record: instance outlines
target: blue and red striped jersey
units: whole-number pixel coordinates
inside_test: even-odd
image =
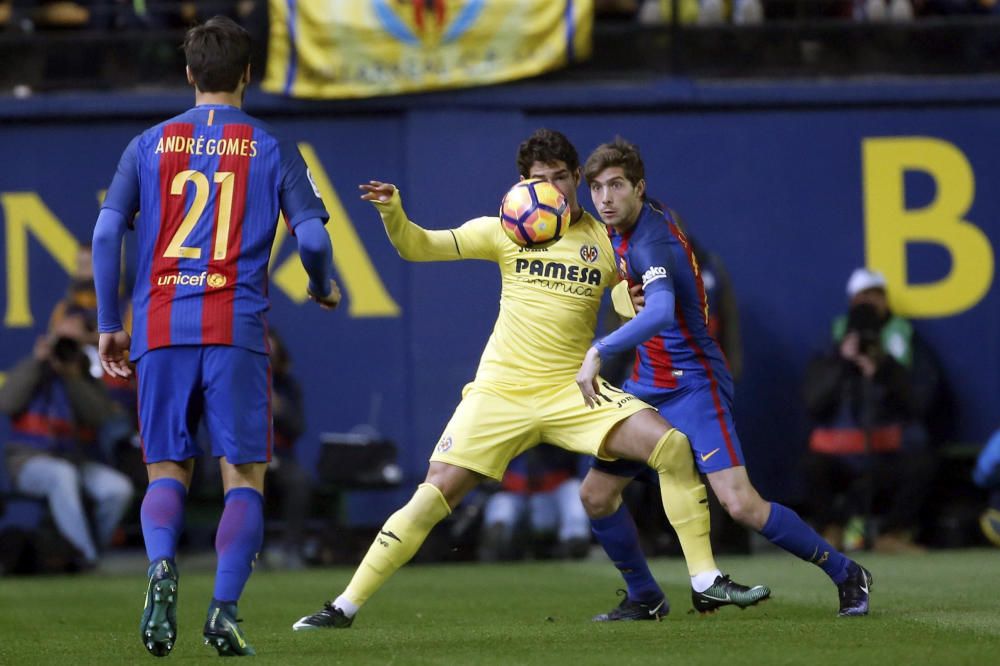
[[[618,258],[620,274],[630,287],[640,283],[647,295],[659,290],[668,290],[674,294],[674,322],[638,347],[629,389],[646,399],[650,399],[659,392],[675,390],[684,382],[704,380],[732,385],[732,379],[722,350],[709,332],[708,307],[706,293],[693,247],[668,210],[655,202],[646,201],[636,224],[622,234],[609,227],[612,243]]]
[[[129,221],[141,211],[131,224],[137,233],[138,263],[133,297],[134,323],[130,357],[134,361],[149,349],[179,345],[233,345],[259,352],[267,352],[265,314],[269,308],[267,268],[280,211],[293,231],[303,221],[317,217],[325,222],[329,216],[296,145],[278,138],[269,126],[234,107],[222,105],[199,105],[140,134],[131,141],[121,158],[103,206],[122,213]]]

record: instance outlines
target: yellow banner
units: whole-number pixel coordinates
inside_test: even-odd
[[[270,0],[270,33],[267,68],[262,87],[267,92],[305,98],[335,98],[364,97],[488,84],[532,76],[587,58],[590,54],[593,18],[593,0]]]

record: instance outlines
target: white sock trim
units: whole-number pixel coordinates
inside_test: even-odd
[[[347,617],[351,618],[355,616],[359,609],[359,607],[344,596],[340,595],[334,601],[333,605],[341,610]]]
[[[701,572],[691,577],[691,583],[692,589],[696,592],[703,592],[709,588],[715,581],[717,577],[722,576],[721,571],[717,569],[709,571]]]

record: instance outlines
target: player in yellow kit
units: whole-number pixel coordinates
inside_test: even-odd
[[[398,190],[392,184],[373,181],[361,186],[363,199],[375,204],[390,239],[402,258],[413,261],[489,260],[498,264],[503,281],[499,317],[482,356],[475,380],[463,389],[462,399],[434,449],[426,478],[408,503],[387,520],[345,591],[315,614],[302,618],[292,626],[296,630],[350,626],[359,607],[401,566],[413,556],[430,531],[484,478],[500,480],[511,458],[542,441],[579,453],[607,459],[624,458],[648,463],[660,476],[664,506],[679,537],[691,574],[717,571],[708,538],[709,520],[705,491],[695,467],[687,437],[669,426],[649,405],[603,381],[593,408],[584,404],[574,377],[591,343],[602,293],[619,281],[615,255],[605,227],[579,206],[576,193],[581,178],[576,150],[562,134],[541,129],[519,146],[518,165],[520,176],[548,180],[565,195],[572,211],[571,225],[561,240],[545,248],[522,249],[507,238],[496,217],[480,217],[451,230],[427,230],[411,222],[404,212]],[[666,600],[648,610],[653,619],[667,614]]]

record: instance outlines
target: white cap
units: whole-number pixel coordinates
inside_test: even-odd
[[[885,278],[881,272],[870,270],[866,268],[857,268],[851,275],[848,281],[846,290],[848,298],[852,298],[859,293],[868,289],[877,288],[886,289],[886,282]]]

